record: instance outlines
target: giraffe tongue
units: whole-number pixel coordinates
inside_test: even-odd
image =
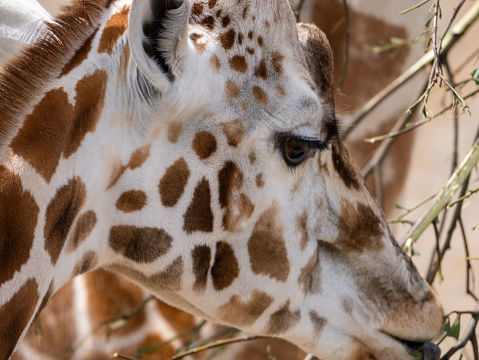
[[[423,354],[422,360],[439,360],[440,358],[441,350],[437,345],[430,342],[423,343],[425,344],[407,341],[402,341],[407,345],[408,349],[412,355],[420,355],[422,346],[422,356]]]

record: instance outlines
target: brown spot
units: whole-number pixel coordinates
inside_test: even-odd
[[[340,140],[333,142],[332,151],[332,158],[333,166],[336,171],[340,176],[347,188],[353,188],[359,191],[361,184],[358,178],[359,174],[357,170],[353,164],[349,153]]]
[[[110,247],[115,251],[132,260],[141,263],[151,263],[168,252],[171,247],[172,240],[171,236],[162,229],[152,228],[141,228],[133,226],[121,225],[114,226],[110,229],[109,240]]]
[[[260,47],[263,47],[264,43],[264,41],[262,37],[263,36],[258,36],[258,39],[257,40]]]
[[[223,320],[240,327],[245,326],[252,325],[274,301],[272,297],[265,293],[254,289],[248,301],[243,301],[239,295],[232,296],[229,302],[223,305],[219,309],[219,317]]]
[[[219,18],[220,17],[222,13],[222,9],[218,9],[216,13],[216,17]]]
[[[116,205],[117,209],[123,212],[128,213],[141,210],[146,204],[147,200],[147,196],[143,191],[137,190],[132,190],[123,193],[117,200]]]
[[[276,87],[277,92],[280,96],[284,96],[286,95],[286,91],[285,90],[282,86],[278,85]]]
[[[150,150],[151,144],[147,144],[135,150],[131,155],[127,167],[132,170],[141,167],[148,158],[150,155]]]
[[[192,15],[199,16],[202,14],[204,5],[203,3],[196,3],[192,5],[191,11]]]
[[[217,55],[215,54],[213,54],[210,59],[209,61],[209,65],[212,69],[214,73],[218,74],[221,68],[221,64]]]
[[[246,47],[246,51],[251,55],[253,55],[255,53],[255,49],[254,48]]]
[[[128,41],[126,41],[121,54],[120,58],[119,73],[119,77],[123,85],[126,85],[128,78],[131,53],[130,47]]]
[[[338,247],[347,251],[357,251],[361,252],[367,250],[380,251],[384,246],[382,239],[383,232],[381,226],[381,220],[370,207],[358,202],[356,206],[345,199],[341,199],[341,214],[337,224],[338,228],[338,237],[336,241]]]
[[[192,147],[198,157],[202,160],[209,158],[213,154],[214,154],[217,149],[217,144],[214,135],[209,132],[203,131],[199,131],[195,136],[192,143]]]
[[[240,94],[240,89],[237,83],[233,80],[227,80],[225,83],[223,94],[223,99],[226,101],[232,101],[238,98]]]
[[[243,12],[242,17],[245,18],[246,18],[247,13],[249,8],[249,5],[246,5],[243,10]]]
[[[230,24],[231,20],[229,16],[227,14],[222,20],[222,25],[223,27],[227,27]]]
[[[318,253],[314,252],[308,262],[301,270],[301,272],[298,278],[298,283],[303,289],[304,294],[319,294],[321,291],[321,268],[319,262]]]
[[[249,198],[243,193],[239,193],[243,185],[243,174],[233,162],[227,161],[218,175],[219,187],[219,200],[221,207],[226,209],[223,219],[223,227],[228,231],[234,231],[242,220],[248,219],[254,211],[254,206]]]
[[[304,211],[302,215],[297,217],[296,220],[296,227],[297,229],[301,235],[301,241],[300,245],[302,250],[304,251],[308,243],[308,237],[307,224],[308,216],[306,211]]]
[[[185,160],[181,158],[174,163],[174,164],[167,168],[165,173],[159,184],[159,189],[161,200],[163,205],[167,207],[173,207],[178,201],[182,195],[187,184],[188,179],[190,175],[190,172],[187,165]]]
[[[98,53],[102,53],[107,52],[108,54],[112,54],[115,45],[120,37],[121,37],[128,27],[128,17],[130,10],[130,6],[125,5],[119,12],[114,14],[106,24],[100,39],[98,50]]]
[[[77,50],[71,59],[64,67],[60,75],[60,77],[65,75],[72,71],[72,70],[78,66],[86,59],[87,59],[88,55],[91,50],[92,40],[96,36],[98,29],[96,29],[91,36],[87,38],[83,45]]]
[[[272,55],[272,62],[273,68],[277,73],[281,74],[283,71],[283,62],[284,56],[277,52],[273,52]]]
[[[207,283],[208,274],[210,266],[211,258],[211,249],[205,245],[197,246],[192,250],[193,267],[193,271],[195,276],[195,283],[193,287],[195,291],[203,291],[206,289]]]
[[[39,209],[33,197],[28,191],[24,191],[22,185],[20,177],[15,174],[4,167],[0,165],[0,270],[0,286],[7,281],[13,278],[14,274],[28,261],[33,243],[35,228],[37,224]]]
[[[264,21],[264,24],[267,30],[268,29],[269,30],[271,25],[270,24],[268,21]]]
[[[177,143],[182,133],[182,123],[180,122],[171,122],[168,126],[168,141],[172,143]]]
[[[184,265],[182,257],[180,256],[171,263],[164,271],[159,273],[152,276],[151,279],[156,286],[158,289],[158,287],[166,290],[177,291],[181,289],[181,279],[183,272]]]
[[[194,33],[190,35],[190,39],[191,39],[196,50],[199,55],[203,54],[206,50],[206,43],[200,43],[197,41],[203,37],[203,35],[195,33]]]
[[[201,25],[211,31],[214,30],[215,26],[215,18],[212,16],[206,16],[201,22],[200,20],[200,25]]]
[[[264,187],[265,183],[263,179],[263,175],[264,174],[260,173],[258,175],[257,173],[256,179],[256,183],[257,187],[261,188]]]
[[[265,80],[267,80],[268,76],[268,72],[266,62],[263,58],[255,69],[254,74],[257,77],[259,77]]]
[[[242,111],[246,112],[247,111],[250,109],[249,104],[246,102],[240,102],[240,105],[242,109]]]
[[[274,203],[270,208],[263,213],[255,225],[248,243],[248,248],[250,259],[251,270],[256,274],[263,274],[284,282],[287,280],[290,271],[290,267],[287,252],[283,235],[283,229],[279,220],[279,216],[277,207]]]
[[[216,244],[216,251],[215,260],[213,265],[211,269],[211,273],[214,287],[218,292],[230,286],[233,282],[238,276],[240,271],[238,262],[233,249],[230,244],[221,241]]]
[[[64,246],[66,239],[71,227],[82,207],[87,197],[85,184],[77,177],[69,180],[68,184],[64,185],[56,192],[55,196],[50,202],[46,211],[46,218],[44,230],[45,244],[45,250],[49,253],[53,265],[55,265]]]
[[[234,45],[235,42],[236,32],[232,29],[228,31],[229,32],[219,34],[218,39],[220,42],[223,48],[227,51],[231,49]]]
[[[98,256],[95,252],[91,251],[87,251],[82,257],[80,261],[76,264],[72,273],[72,277],[89,272],[95,268],[98,262]]]
[[[248,67],[247,64],[246,60],[244,56],[235,55],[234,57],[230,59],[230,67],[235,71],[242,73],[246,73]]]
[[[77,150],[87,133],[94,131],[103,110],[107,76],[105,71],[97,70],[92,74],[86,76],[78,82],[76,88],[75,107],[70,105],[66,92],[61,89],[55,89],[46,93],[44,97],[34,108],[32,113],[26,117],[23,126],[11,143],[12,150],[27,160],[48,182],[55,172],[62,154],[67,158]],[[52,119],[61,119],[61,121],[52,121]]]
[[[248,31],[248,35],[247,35],[249,40],[253,40],[254,34],[251,30],[249,33]]]
[[[266,105],[269,103],[269,98],[268,96],[261,87],[257,86],[254,86],[252,89],[253,94],[255,99],[259,104]]]
[[[0,331],[0,342],[3,346],[0,346],[0,358],[5,359],[9,359],[24,329],[27,327],[35,312],[35,309],[40,298],[38,291],[38,286],[36,280],[30,278],[13,296],[10,300],[0,307]]]
[[[208,3],[209,8],[212,8],[216,6],[217,2],[217,0],[209,0]]]
[[[249,160],[251,165],[252,165],[256,162],[257,158],[256,154],[255,152],[251,152],[249,155]]]
[[[96,225],[97,219],[95,212],[90,210],[81,215],[78,219],[74,230],[73,235],[69,241],[68,250],[70,252],[76,250],[90,235],[95,225]]]
[[[298,323],[301,318],[301,314],[300,310],[294,311],[296,312],[291,312],[289,308],[290,306],[290,300],[288,300],[280,309],[272,314],[268,322],[266,332],[270,335],[284,334],[290,327]]]
[[[222,128],[225,135],[227,137],[228,145],[233,147],[237,147],[239,143],[243,140],[245,130],[244,125],[240,120],[234,120],[229,122],[223,123],[221,123]]]
[[[242,33],[238,33],[238,41],[239,45],[243,45],[244,35]]]
[[[317,336],[320,334],[326,325],[327,324],[327,320],[324,318],[320,316],[319,316],[317,312],[313,310],[312,309],[309,313],[309,316],[312,323],[314,327],[316,335]]]
[[[193,198],[189,207],[184,215],[184,224],[183,229],[189,234],[196,231],[207,232],[213,232],[213,223],[214,217],[211,208],[211,192],[209,183],[207,179],[203,178],[194,190]]]

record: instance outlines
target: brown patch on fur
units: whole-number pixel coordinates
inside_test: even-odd
[[[361,187],[361,183],[359,179],[359,174],[358,170],[354,166],[349,153],[341,141],[338,140],[333,142],[332,147],[332,158],[333,166],[336,171],[339,175],[347,188],[352,188],[358,191]]]
[[[50,202],[46,211],[46,217],[44,230],[45,244],[45,249],[51,257],[52,264],[55,265],[64,246],[68,234],[87,197],[86,185],[77,177],[69,180],[67,184],[58,189],[54,197]]]
[[[257,157],[257,156],[255,152],[251,152],[249,155],[249,160],[251,165],[254,165],[255,161],[256,163]]]
[[[298,278],[298,283],[303,289],[304,295],[311,294],[319,294],[321,291],[321,269],[317,252],[314,252],[308,262],[301,270],[301,272]]]
[[[249,8],[249,5],[246,5],[243,10],[243,12],[242,17],[245,18],[246,18],[247,13]]]
[[[278,219],[279,215],[277,206],[274,204],[262,214],[254,227],[250,238],[248,242],[248,248],[250,259],[251,270],[256,274],[260,274],[267,275],[280,281],[285,282],[287,279],[290,271],[290,267],[283,232],[282,226]]]
[[[227,80],[224,87],[223,94],[223,99],[226,101],[233,101],[239,97],[240,93],[240,89],[237,83],[233,80]]]
[[[68,63],[64,67],[60,75],[60,77],[65,75],[71,72],[75,68],[81,64],[86,58],[87,60],[88,55],[91,50],[92,42],[93,38],[96,36],[98,29],[96,29],[91,36],[87,38],[83,45],[78,49]]]
[[[165,173],[159,184],[159,189],[161,200],[163,205],[167,207],[173,207],[178,201],[182,195],[187,184],[190,173],[186,162],[182,157],[174,163],[174,164],[167,168]]]
[[[35,309],[39,300],[38,285],[35,279],[29,279],[13,296],[10,300],[0,307],[0,331],[0,342],[2,345],[0,348],[0,358],[5,359],[9,359],[23,331],[29,323],[35,312]]]
[[[167,253],[171,247],[172,239],[168,233],[162,229],[152,228],[141,228],[133,226],[123,225],[112,226],[109,235],[109,245],[114,251],[121,254],[127,258],[140,263],[151,263]]]
[[[258,40],[257,38],[258,44],[261,48],[262,47],[264,46],[264,41],[262,36],[258,36]]]
[[[130,159],[126,167],[132,170],[141,167],[148,158],[150,155],[150,150],[151,144],[147,144],[137,149],[131,154]]]
[[[278,85],[276,87],[277,92],[280,96],[284,96],[286,95],[286,91],[285,90],[282,86]]]
[[[207,179],[203,178],[196,187],[194,191],[193,198],[184,216],[184,222],[183,229],[189,234],[197,231],[206,232],[213,232],[213,223],[214,219],[211,207],[211,192],[209,183]]]
[[[258,86],[254,86],[252,89],[253,94],[256,101],[258,103],[262,105],[267,105],[269,102],[269,98],[265,91],[260,87]]]
[[[120,58],[119,73],[119,77],[122,83],[125,84],[127,83],[128,75],[128,70],[130,63],[131,52],[130,47],[128,41],[126,41],[121,54]]]
[[[228,31],[229,32],[219,34],[218,36],[218,40],[219,40],[223,48],[227,51],[231,49],[234,45],[236,36],[236,32],[232,29]]]
[[[312,309],[309,313],[309,315],[310,319],[314,327],[316,335],[317,336],[322,332],[327,323],[326,319],[320,316],[319,316],[317,312],[313,310]]]
[[[241,33],[238,33],[238,41],[239,45],[243,45],[244,37],[245,36]]]
[[[229,16],[227,14],[222,20],[222,25],[223,27],[227,27],[230,24],[231,20]]]
[[[308,243],[308,239],[307,224],[308,216],[306,211],[304,211],[302,215],[297,217],[296,220],[296,227],[299,232],[300,232],[301,236],[301,241],[300,245],[302,250],[304,251]]]
[[[245,111],[249,111],[250,107],[248,103],[246,102],[240,102],[240,105],[242,109],[242,111],[247,112]]]
[[[117,200],[116,205],[117,209],[123,212],[128,213],[141,210],[146,204],[147,200],[147,196],[143,191],[137,190],[132,190],[123,193]]]
[[[223,123],[221,123],[222,128],[225,135],[227,137],[228,145],[233,147],[237,147],[239,143],[243,140],[244,136],[245,128],[243,123],[239,120],[234,120],[229,122]]]
[[[215,54],[213,54],[210,59],[209,61],[209,65],[212,69],[214,73],[218,74],[221,68],[221,64],[217,55]]]
[[[91,251],[87,251],[82,257],[80,261],[77,262],[72,273],[72,277],[78,276],[78,275],[86,273],[94,269],[96,266],[98,262],[98,256],[95,252]]]
[[[209,8],[212,8],[216,6],[217,2],[217,0],[209,0],[208,3]]]
[[[245,326],[252,325],[274,301],[272,297],[265,293],[258,290],[253,290],[249,300],[245,301],[238,295],[232,296],[229,302],[223,305],[219,309],[219,318],[240,327]]]
[[[256,77],[259,77],[265,80],[267,80],[268,76],[268,72],[266,62],[263,58],[253,72]]]
[[[251,55],[254,55],[255,54],[255,50],[254,48],[246,47],[246,51]]]
[[[200,159],[204,160],[208,158],[216,152],[217,148],[217,143],[214,135],[209,132],[203,131],[199,131],[195,136],[192,143],[192,147],[195,152]]]
[[[16,130],[21,121],[25,116],[25,111],[31,108],[33,102],[43,96],[45,89],[50,87],[52,83],[56,80],[65,64],[74,56],[74,50],[80,48],[96,29],[101,19],[104,1],[95,0],[85,0],[80,8],[76,3],[63,7],[62,11],[52,22],[48,22],[45,28],[32,46],[28,46],[12,60],[2,68],[2,74],[0,84],[1,109],[0,114],[0,142],[5,142],[6,137],[12,132]]]
[[[95,212],[90,210],[81,215],[78,219],[72,236],[69,242],[67,250],[71,252],[77,249],[90,235],[95,225],[96,225],[97,219]]]
[[[199,22],[200,25],[206,28],[210,31],[214,30],[215,26],[215,18],[212,16],[207,16]]]
[[[202,14],[204,5],[203,3],[196,3],[192,5],[191,10],[192,15],[196,16],[200,16]]]
[[[298,310],[292,313],[289,308],[290,306],[290,300],[288,300],[280,309],[272,314],[268,322],[266,332],[270,335],[284,334],[288,329],[298,323],[301,318],[301,312],[302,311]]]
[[[20,177],[15,174],[4,167],[0,165],[0,270],[0,286],[7,281],[11,280],[16,272],[28,261],[33,243],[35,228],[37,224],[39,209],[33,197],[28,191],[24,191],[22,185]]]
[[[213,265],[211,269],[211,273],[214,287],[218,292],[224,289],[229,287],[238,276],[240,271],[238,262],[233,249],[231,245],[225,242],[221,241],[216,244],[216,251],[215,260]]]
[[[177,143],[182,133],[182,123],[180,122],[171,122],[168,126],[168,141],[172,143]]]
[[[253,31],[249,31],[247,36],[249,40],[253,40],[254,35]]]
[[[244,56],[234,55],[230,60],[230,67],[235,71],[242,73],[246,73],[248,67],[247,64],[246,60]]]
[[[208,274],[210,266],[211,258],[211,249],[205,245],[197,246],[192,250],[193,268],[193,272],[195,276],[195,283],[193,289],[198,292],[202,292],[206,289],[207,283]]]
[[[129,313],[143,301],[143,292],[141,288],[131,283],[124,278],[115,274],[102,270],[98,270],[84,275],[85,287],[91,291],[87,291],[87,297],[89,317],[91,324],[96,324],[109,318],[121,313]],[[127,326],[119,327],[110,335],[119,336],[131,334],[137,331],[144,323],[146,319],[146,313],[144,307],[128,319]],[[94,336],[99,340],[103,340],[109,331],[107,327],[102,327]]]
[[[263,175],[264,174],[260,173],[258,175],[257,173],[256,180],[256,186],[259,188],[263,188],[265,184],[264,180],[263,179]]]
[[[203,35],[195,33],[194,33],[190,35],[190,38],[196,50],[199,55],[203,54],[206,50],[206,43],[200,43],[197,41],[203,37]]]
[[[130,10],[130,6],[125,5],[119,12],[114,14],[108,21],[103,30],[100,40],[98,49],[98,53],[102,53],[106,52],[111,55],[113,52],[114,47],[120,37],[121,37],[128,27],[129,15]]]
[[[273,52],[272,55],[272,62],[273,68],[278,74],[282,74],[283,70],[283,64],[284,56],[277,52]]]
[[[103,110],[107,76],[105,71],[97,70],[92,74],[86,76],[78,82],[76,87],[75,108],[69,104],[67,95],[63,89],[56,89],[49,91],[35,107],[32,113],[26,117],[24,124],[11,144],[13,151],[24,158],[49,182],[55,171],[62,154],[67,158],[77,150],[87,133],[94,131]]]
[[[371,251],[381,251],[384,247],[382,240],[383,232],[381,226],[381,220],[370,207],[358,202],[356,206],[345,199],[341,199],[341,215],[338,221],[338,237],[335,244],[342,249],[348,251],[357,251],[361,252],[366,250]]]
[[[164,271],[159,273],[152,276],[151,279],[155,285],[165,289],[173,291],[177,291],[181,289],[181,278],[183,273],[184,265],[182,257],[180,256],[173,261]]]
[[[238,226],[240,222],[250,217],[254,210],[254,206],[246,194],[242,193],[239,193],[243,185],[243,174],[233,162],[227,161],[218,175],[219,187],[219,201],[222,208],[226,209],[223,219],[223,227],[228,231],[234,231]]]

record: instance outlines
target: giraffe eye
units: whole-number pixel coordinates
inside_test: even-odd
[[[284,142],[283,151],[283,156],[286,163],[290,166],[297,166],[309,157],[310,151],[309,147],[307,143],[295,138],[286,138]]]

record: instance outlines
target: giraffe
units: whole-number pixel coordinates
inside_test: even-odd
[[[2,358],[8,358],[36,314],[50,296],[76,275],[101,267],[125,275],[169,303],[207,319],[258,333],[284,338],[323,359],[404,359],[411,358],[400,340],[425,341],[435,337],[442,325],[442,310],[438,300],[391,237],[380,208],[369,193],[339,138],[333,104],[331,52],[324,36],[315,26],[296,25],[287,1],[133,1],[85,0],[74,2],[42,32],[36,42],[4,67],[0,90],[2,105],[1,128],[2,277],[0,281],[0,332]]]

